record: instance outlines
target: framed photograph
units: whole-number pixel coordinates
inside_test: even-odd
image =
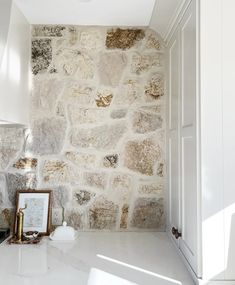
[[[52,190],[19,190],[16,194],[16,214],[20,208],[27,208],[23,210],[24,216],[23,232],[32,231],[38,231],[42,235],[49,235],[51,226],[51,196]],[[16,216],[15,217],[15,226],[14,228],[16,233]]]

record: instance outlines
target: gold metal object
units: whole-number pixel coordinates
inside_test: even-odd
[[[23,209],[24,211],[27,207],[27,203],[24,208],[20,208],[17,214],[17,220],[16,235],[16,239],[18,242],[22,242],[23,234],[23,230],[24,216]]]

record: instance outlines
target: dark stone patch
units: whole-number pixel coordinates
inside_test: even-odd
[[[32,35],[35,37],[62,37],[63,35],[63,33],[66,28],[64,26],[56,25],[50,25],[46,26],[40,25],[36,25],[38,26],[33,26],[33,30]]]
[[[35,189],[37,184],[36,176],[35,173],[33,173],[29,172],[24,175],[18,174],[12,174],[10,173],[6,175],[7,181],[8,197],[13,206],[15,205],[15,199],[16,191],[19,190]]]
[[[145,36],[145,32],[141,29],[124,29],[116,28],[118,29],[113,29],[107,32],[106,41],[106,47],[109,49],[121,49],[123,50],[128,49],[134,46],[136,42],[142,40]]]
[[[91,198],[95,196],[95,194],[85,190],[78,190],[80,191],[76,191],[74,195],[76,200],[77,201],[79,205],[84,205],[88,203],[91,199]]]
[[[122,229],[126,229],[127,227],[127,222],[129,210],[129,207],[126,203],[124,206],[123,204],[122,211],[120,224],[120,228]]]
[[[131,222],[131,226],[136,228],[149,229],[154,229],[163,230],[164,228],[164,209],[163,198],[158,199],[152,198],[138,198],[135,203],[133,214]]]
[[[107,200],[103,197],[99,197],[101,198],[97,199],[90,209],[89,212],[89,216],[90,228],[93,229],[114,229],[116,225],[117,219],[118,210],[118,206],[116,205],[112,202]]]
[[[36,75],[40,72],[45,72],[49,66],[51,62],[52,58],[52,53],[51,40],[49,39],[38,39],[32,41],[32,71],[34,75]]]
[[[159,163],[157,170],[157,175],[161,177],[164,177],[164,164],[163,163]]]
[[[14,219],[14,214],[15,214],[13,209],[11,208],[6,208],[2,210],[0,214],[0,223],[1,227],[5,228],[9,228],[8,227],[12,230],[13,229]]]
[[[29,169],[36,168],[37,166],[37,159],[35,158],[20,158],[20,159],[16,161],[17,162],[13,164],[13,167],[19,169]]]
[[[116,168],[118,163],[118,154],[114,154],[112,155],[108,155],[104,157],[103,161],[103,165],[106,167],[111,167]]]

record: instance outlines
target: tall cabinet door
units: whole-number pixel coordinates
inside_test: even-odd
[[[182,236],[180,240],[180,248],[185,257],[189,262],[194,272],[198,275],[198,203],[198,199],[197,195],[198,191],[197,178],[197,154],[197,99],[197,52],[196,9],[196,1],[192,1],[183,18],[180,25],[181,67],[181,74],[180,119],[180,142],[180,168],[181,208],[181,232]]]
[[[181,206],[180,199],[180,182],[179,180],[180,176],[179,149],[180,151],[179,136],[180,118],[179,113],[180,101],[180,43],[179,30],[177,30],[173,36],[168,46],[168,67],[169,65],[168,74],[168,92],[169,96],[168,103],[168,145],[168,176],[169,202],[168,225],[170,233],[173,228],[178,229],[180,222],[180,210]],[[173,240],[178,244],[179,240],[173,237]]]

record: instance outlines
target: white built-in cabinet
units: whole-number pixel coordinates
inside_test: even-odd
[[[235,97],[234,93],[235,73],[235,40],[233,36],[235,24],[235,0],[193,0],[187,1],[188,5],[178,18],[167,44],[168,56],[168,79],[167,83],[168,103],[168,231],[197,284],[235,284],[235,185],[234,181],[235,173]]]

